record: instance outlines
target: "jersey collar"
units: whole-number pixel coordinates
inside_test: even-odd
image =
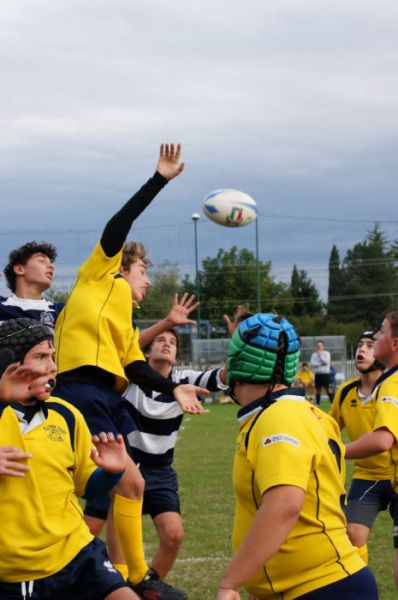
[[[271,403],[285,399],[291,398],[293,396],[295,400],[302,401],[306,400],[305,395],[305,388],[285,388],[285,389],[276,391],[261,397],[259,399],[255,400],[246,406],[240,409],[237,414],[237,418],[239,422],[245,421],[260,411],[267,407]]]
[[[373,391],[378,386],[386,379],[393,374],[398,371],[398,365],[395,365],[395,366],[391,368],[382,374],[376,381],[373,387]]]

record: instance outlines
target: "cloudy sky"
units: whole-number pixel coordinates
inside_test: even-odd
[[[390,0],[327,0],[191,0],[140,0],[2,0],[0,8],[1,85],[0,192],[2,211],[0,233],[38,231],[99,231],[106,220],[153,171],[160,141],[182,141],[187,170],[169,186],[140,219],[140,226],[147,227],[190,222],[191,213],[200,209],[202,197],[216,188],[229,187],[244,190],[257,200],[261,216],[318,218],[359,219],[365,222],[398,223],[396,198],[398,165],[398,4]]]

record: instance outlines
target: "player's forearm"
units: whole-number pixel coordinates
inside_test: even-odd
[[[365,434],[356,440],[346,445],[346,449],[345,458],[349,459],[364,458],[389,450],[395,442],[395,438],[389,430],[385,429],[378,429],[378,430]]]
[[[151,367],[144,361],[136,360],[125,367],[125,372],[130,382],[134,383],[143,388],[146,387],[164,394],[172,395],[174,390],[178,385],[171,380],[164,377]],[[162,402],[161,398],[158,399]]]
[[[264,494],[261,506],[258,510],[250,528],[240,547],[236,552],[225,570],[220,586],[224,588],[230,588],[236,590],[246,582],[276,554],[297,522],[304,500],[304,491],[298,487],[285,485],[272,488]]]
[[[132,197],[108,222],[104,229],[100,242],[106,256],[111,257],[116,255],[121,250],[134,221],[145,209],[160,191],[168,182],[160,173],[156,172]]]

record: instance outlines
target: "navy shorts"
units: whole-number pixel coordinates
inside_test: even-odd
[[[143,508],[143,514],[148,514],[153,518],[162,513],[167,512],[173,512],[180,513],[180,501],[178,493],[178,486],[177,475],[171,465],[164,465],[156,466],[139,464],[141,474],[145,480],[145,486]]]
[[[67,401],[80,410],[84,417],[92,434],[97,434],[101,432],[111,432],[115,434],[121,433],[122,435],[126,436],[137,428],[125,405],[126,403],[119,393],[109,387],[99,385],[84,383],[61,383],[54,388],[53,396],[57,396]]]
[[[365,567],[356,573],[348,576],[336,582],[312,591],[297,598],[296,600],[378,600],[379,596],[375,579],[369,568]]]
[[[57,573],[51,576],[31,582],[15,583],[0,583],[0,598],[10,600],[21,600],[25,597],[29,600],[102,600],[117,589],[126,587],[126,584],[119,572],[114,568],[107,554],[105,546],[101,540],[96,538],[82,549],[73,560]]]
[[[316,389],[329,388],[330,386],[330,375],[326,373],[317,373],[319,374],[315,374],[315,385]]]
[[[398,494],[396,494],[389,480],[367,480],[356,478],[352,480],[347,499],[348,501],[345,511],[347,522],[361,524],[371,529],[373,525],[378,513],[388,508],[393,519],[394,525],[394,530],[398,531]],[[394,535],[394,548],[398,547],[398,535]]]

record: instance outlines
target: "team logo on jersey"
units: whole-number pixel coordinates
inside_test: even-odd
[[[380,402],[385,402],[390,403],[397,407],[398,407],[398,399],[394,397],[385,396],[387,397],[385,397],[381,398]]]
[[[356,407],[357,405],[357,400],[355,399],[351,399],[350,406],[352,407]]]
[[[64,441],[66,435],[66,431],[60,427],[55,425],[48,425],[44,427],[47,437],[51,440],[56,442],[60,442]]]
[[[112,561],[107,560],[103,562],[103,566],[109,571],[107,572],[116,573],[117,573],[117,571],[111,562]]]
[[[263,439],[262,445],[267,446],[273,444],[282,442],[287,443],[296,447],[300,447],[300,442],[298,439],[291,436],[287,434],[281,433],[277,434],[274,434]]]

